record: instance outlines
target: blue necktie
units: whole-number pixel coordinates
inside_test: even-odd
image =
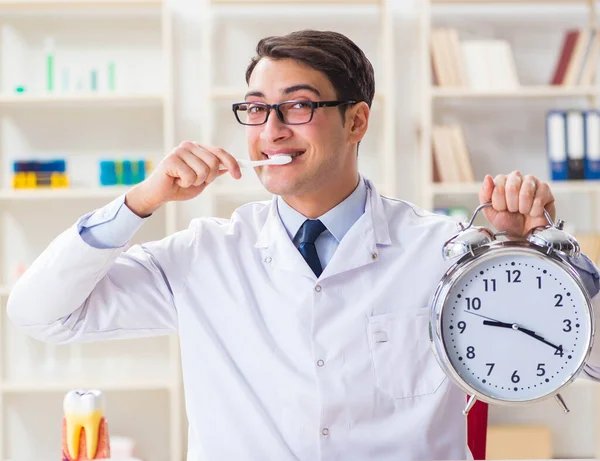
[[[298,250],[306,261],[318,278],[322,272],[322,267],[316,250],[315,243],[316,240],[321,233],[326,230],[325,225],[319,220],[306,220],[300,228],[298,232],[299,242]]]

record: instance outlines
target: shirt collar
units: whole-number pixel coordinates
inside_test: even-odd
[[[364,212],[367,198],[367,189],[363,177],[360,176],[358,185],[352,193],[340,203],[330,210],[318,218],[339,243],[353,225]],[[277,207],[282,222],[291,240],[293,240],[299,229],[307,218],[287,204],[279,195],[277,198]]]

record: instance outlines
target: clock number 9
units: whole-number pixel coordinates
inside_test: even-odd
[[[471,299],[472,298],[467,297],[466,299],[465,297],[467,304],[467,310],[471,310],[471,309],[475,310],[479,310],[481,307],[481,299],[476,297]]]
[[[466,328],[466,322],[464,321],[460,321],[459,323],[458,321],[457,327],[461,330],[460,333],[460,334],[464,333],[464,332]]]

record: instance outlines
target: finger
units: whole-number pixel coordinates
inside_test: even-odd
[[[509,212],[515,212],[519,211],[519,194],[522,182],[521,172],[513,172],[507,177],[505,187],[505,199],[507,208]]]
[[[533,204],[534,198],[536,194],[538,183],[537,179],[533,175],[528,175],[524,177],[519,194],[519,213],[526,215],[530,215]]]
[[[207,149],[218,158],[220,162],[231,174],[231,176],[237,179],[241,178],[241,170],[239,164],[235,158],[228,152],[221,148],[208,146]]]
[[[479,192],[479,201],[481,205],[488,203],[492,201],[492,196],[494,188],[494,183],[493,178],[489,175],[485,175],[482,185]],[[482,211],[484,215],[489,222],[493,221],[495,216],[497,212],[490,207],[485,207]]]
[[[535,217],[540,217],[544,215],[544,211],[547,206],[552,205],[553,207],[554,198],[549,187],[547,183],[541,182],[540,183],[537,188],[533,202],[533,205],[530,212],[530,216]]]
[[[209,169],[205,182],[208,184],[212,183],[219,175],[219,169],[221,165],[220,159],[208,148],[202,145],[198,145],[193,149],[193,154],[197,156],[203,163],[207,165]]]
[[[494,189],[492,195],[492,207],[497,211],[506,211],[507,207],[505,193],[506,175],[497,175],[494,179]]]
[[[193,170],[195,174],[195,178],[193,184],[194,186],[198,186],[205,183],[210,183],[209,179],[210,175],[210,171],[211,167],[201,158],[197,154],[193,153],[188,150],[182,150],[177,153],[185,163]],[[215,157],[215,159],[218,164],[218,160]]]
[[[192,168],[182,159],[180,155],[172,155],[165,165],[165,173],[169,176],[175,179],[175,183],[181,187],[186,188],[194,184],[196,178],[196,174]]]
[[[490,202],[492,199],[492,195],[494,188],[494,183],[493,179],[490,175],[486,175],[484,179],[481,187],[479,193],[479,200],[480,204],[484,204]]]

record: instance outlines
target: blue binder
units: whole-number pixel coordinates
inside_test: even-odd
[[[584,148],[585,170],[585,179],[594,180],[600,179],[600,110],[587,110],[583,112],[584,120]]]
[[[550,165],[551,177],[552,181],[568,180],[567,134],[566,117],[566,111],[560,110],[548,110],[546,118],[546,142],[547,154]]]

